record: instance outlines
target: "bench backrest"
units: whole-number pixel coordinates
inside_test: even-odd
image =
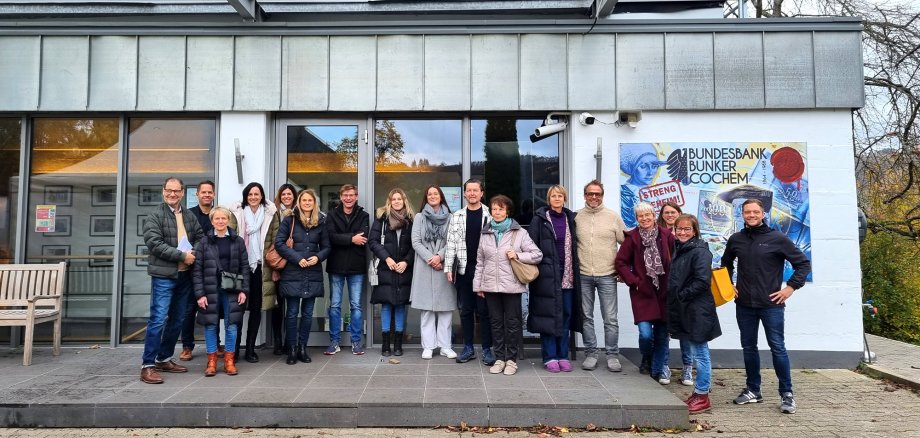
[[[63,295],[66,272],[66,263],[62,262],[57,264],[20,264],[0,265],[0,305],[7,306],[26,306],[29,299],[37,295]],[[40,305],[46,305],[51,303],[47,301],[38,303]],[[60,302],[56,299],[55,303]]]

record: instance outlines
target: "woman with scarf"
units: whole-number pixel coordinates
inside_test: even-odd
[[[671,232],[656,224],[654,209],[650,204],[643,202],[636,205],[635,210],[638,227],[627,232],[614,261],[615,270],[620,277],[629,287],[634,320],[639,330],[639,347],[642,357],[640,365],[640,373],[647,373],[661,384],[670,384],[670,370],[668,366],[669,343],[667,298],[668,286],[668,278],[675,239]]]
[[[657,222],[658,225],[669,230],[676,236],[675,228],[677,219],[682,213],[680,206],[673,202],[667,201],[661,207]],[[689,342],[684,339],[680,339],[680,345],[682,364],[682,371],[680,381],[683,385],[690,386],[694,386],[693,375],[693,361]]]
[[[513,213],[513,202],[505,195],[495,195],[490,200],[491,220],[483,227],[477,255],[477,261],[473,281],[473,290],[487,302],[493,339],[493,350],[497,360],[488,370],[492,374],[514,375],[518,368],[516,362],[519,346],[522,340],[522,314],[521,295],[527,292],[527,286],[519,281],[513,273],[511,261],[515,259],[527,264],[538,265],[542,258],[542,253],[524,229],[515,220],[510,218]]]
[[[568,193],[562,185],[552,185],[547,192],[548,207],[538,209],[530,223],[529,230],[530,236],[540,249],[543,257],[538,267],[539,275],[530,285],[529,307],[527,325],[528,331],[540,334],[544,368],[550,373],[571,372],[572,368],[569,358],[569,331],[581,332],[583,322],[581,308],[580,273],[575,226],[575,213],[564,207]]]
[[[252,279],[262,279],[263,246],[276,210],[275,206],[266,200],[263,187],[258,182],[251,182],[242,190],[243,202],[232,204],[229,210],[233,213],[237,226],[237,233],[245,242]],[[244,359],[248,362],[253,363],[258,362],[259,358],[255,351],[255,342],[261,321],[263,307],[262,288],[263,282],[252,280],[248,297],[248,308],[249,312]],[[242,336],[237,336],[235,352],[238,354]],[[273,307],[271,303],[268,308]]]
[[[262,276],[263,307],[272,308],[271,317],[271,327],[273,343],[273,355],[280,355],[284,354],[282,337],[285,313],[284,308],[284,299],[277,294],[277,282],[280,278],[280,272],[272,270],[269,266],[264,265]],[[276,212],[272,218],[268,232],[264,241],[263,255],[269,251],[273,246],[281,221],[293,212],[296,190],[293,185],[286,183],[280,186],[274,201]]]
[[[411,240],[414,211],[404,191],[398,187],[389,192],[385,205],[377,209],[376,214],[377,218],[372,225],[368,242],[377,262],[375,267],[378,275],[378,285],[374,287],[371,297],[371,304],[381,304],[382,346],[381,352],[383,356],[391,356],[390,343],[391,337],[393,341],[392,354],[400,357],[403,353],[402,344],[405,324],[406,306],[409,302],[413,271],[408,268],[415,258]]]
[[[434,184],[426,189],[426,204],[420,213],[416,214],[412,228],[412,246],[415,253],[415,257],[410,298],[412,307],[421,310],[420,320],[422,352],[422,359],[431,359],[436,348],[440,348],[440,355],[452,360],[458,355],[452,350],[451,339],[451,326],[453,311],[457,309],[457,298],[456,291],[443,273],[442,263],[446,249],[446,238],[448,223],[451,213],[441,189]]]
[[[196,262],[192,266],[192,275],[196,304],[200,309],[197,314],[197,323],[204,325],[207,356],[205,376],[211,377],[217,374],[219,320],[222,316],[225,321],[225,331],[224,338],[228,344],[224,354],[224,371],[229,375],[237,375],[234,357],[238,326],[241,322],[247,291],[251,284],[249,263],[244,241],[232,229],[228,228],[231,214],[225,207],[214,207],[209,214],[213,229],[197,244],[195,249],[197,256]],[[243,275],[239,290],[231,290],[221,287],[221,271]]]
[[[285,320],[285,345],[288,355],[286,362],[290,366],[299,362],[308,363],[312,361],[307,352],[308,341],[312,324],[313,312],[316,297],[321,297],[324,293],[324,282],[322,262],[327,259],[331,251],[331,245],[325,223],[325,216],[319,210],[316,193],[311,189],[304,189],[298,195],[293,212],[282,220],[274,242],[275,249],[287,262],[281,273],[278,291],[285,300],[286,313]],[[292,236],[293,247],[288,247],[286,243],[288,236]],[[298,327],[298,314],[301,322]]]

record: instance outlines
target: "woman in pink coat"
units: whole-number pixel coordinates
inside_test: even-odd
[[[515,220],[510,218],[513,206],[511,199],[503,195],[496,195],[490,199],[491,220],[483,228],[477,255],[477,263],[473,281],[473,290],[481,297],[485,297],[489,312],[493,341],[493,351],[497,359],[490,369],[490,373],[512,375],[516,373],[517,366],[515,361],[522,336],[522,316],[521,295],[527,291],[527,286],[517,280],[512,271],[511,260],[517,259],[524,263],[535,265],[542,261],[542,253],[527,233]]]

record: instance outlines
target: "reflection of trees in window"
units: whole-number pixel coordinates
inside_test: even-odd
[[[380,166],[393,166],[403,164],[402,159],[404,155],[404,141],[401,135],[397,130],[395,125],[392,121],[386,120],[376,121],[375,128],[375,161],[379,170]]]
[[[521,188],[521,172],[520,168],[521,156],[517,139],[516,119],[510,118],[490,118],[486,120],[484,152],[485,158],[484,175],[486,186],[487,198],[500,193],[505,195],[512,199],[516,209],[520,209]]]
[[[19,159],[21,132],[20,119],[16,118],[0,118],[0,196],[8,196],[10,189],[9,183],[10,178],[19,174]]]
[[[89,159],[104,152],[116,152],[119,141],[118,119],[34,119],[33,142],[33,174],[52,173]],[[106,164],[111,164],[112,169],[95,169],[101,172],[110,171],[114,174],[117,161],[113,160],[106,160]]]

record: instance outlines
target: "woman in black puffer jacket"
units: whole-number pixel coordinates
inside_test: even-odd
[[[288,261],[281,273],[278,292],[286,301],[285,331],[287,358],[286,364],[294,365],[298,360],[305,363],[312,362],[306,350],[311,328],[315,298],[324,295],[322,263],[329,255],[331,248],[325,225],[325,216],[319,210],[316,193],[311,189],[305,189],[298,194],[293,213],[282,220],[274,244],[277,252]],[[293,225],[293,249],[285,244]],[[298,331],[298,311],[300,315],[300,326]]]
[[[685,214],[678,217],[675,224],[676,247],[671,265],[667,301],[669,319],[669,329],[671,336],[687,343],[697,368],[694,392],[686,401],[691,414],[707,411],[711,406],[709,395],[711,384],[711,361],[707,342],[721,335],[721,331],[714,300],[710,289],[712,256],[707,243],[700,239],[699,225],[696,216]]]
[[[377,209],[376,218],[371,228],[368,244],[377,261],[378,283],[373,289],[371,297],[371,304],[381,304],[382,345],[381,352],[382,356],[390,356],[391,330],[395,329],[393,355],[402,356],[402,345],[406,313],[406,304],[409,304],[413,270],[414,254],[411,241],[412,223],[415,213],[403,189],[395,188],[390,191],[385,205]]]
[[[236,375],[237,371],[234,361],[234,356],[239,325],[242,321],[243,305],[246,301],[249,289],[250,273],[248,257],[244,242],[233,230],[228,228],[231,212],[224,207],[214,207],[209,214],[214,230],[197,244],[195,248],[197,259],[192,267],[193,287],[198,306],[203,310],[198,311],[197,322],[205,326],[205,334],[207,353],[206,377],[214,376],[216,372],[218,349],[218,340],[219,308],[224,311],[226,350],[224,354],[224,370],[229,375]],[[220,287],[220,271],[242,274],[242,290],[227,290]]]

